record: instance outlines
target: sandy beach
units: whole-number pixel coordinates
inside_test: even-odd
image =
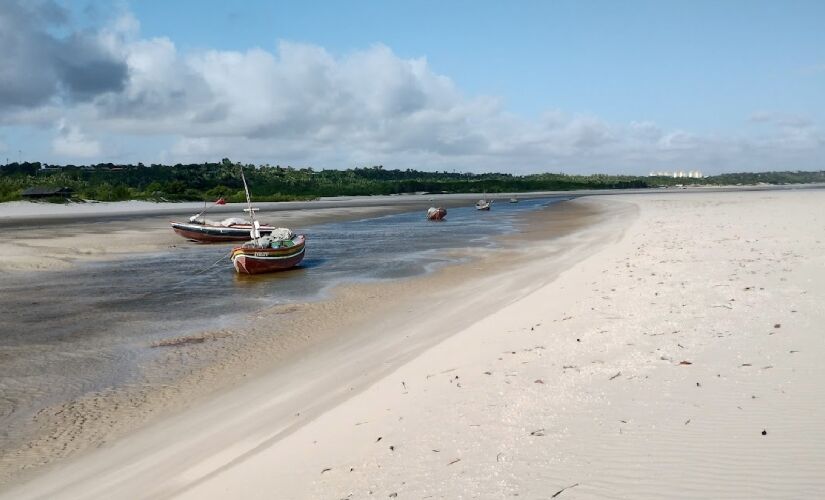
[[[268,326],[277,319],[287,331],[314,331],[312,341],[295,332],[290,355],[273,370],[253,357],[234,360],[240,365],[227,389],[203,401],[182,391],[164,396],[193,404],[125,437],[97,442],[96,448],[5,491],[7,498],[510,498],[816,498],[825,487],[825,366],[818,360],[825,347],[821,325],[825,323],[825,192],[818,190],[749,192],[663,193],[582,198],[566,203],[568,212],[552,212],[558,220],[528,220],[521,236],[494,253],[474,252],[469,264],[450,267],[423,278],[343,288],[332,300],[291,310],[262,311]],[[197,373],[199,387],[228,371]],[[199,356],[196,345],[169,356]],[[274,346],[260,350],[262,358],[286,350]],[[107,412],[99,418],[117,420],[123,414]]]

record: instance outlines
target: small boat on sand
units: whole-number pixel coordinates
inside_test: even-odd
[[[446,209],[442,207],[430,207],[427,212],[427,220],[433,220],[438,221],[442,220],[446,217],[447,213]]]
[[[492,202],[483,198],[479,200],[478,200],[476,204],[475,205],[476,210],[484,210],[489,211],[491,207]]]
[[[205,218],[205,214],[211,207],[205,206],[201,212],[190,217],[187,222],[170,222],[172,229],[178,234],[190,240],[203,243],[210,242],[244,241],[248,239],[253,226],[249,221],[238,217],[231,217],[218,221]],[[276,228],[270,225],[259,225],[258,230],[261,235],[268,235]],[[212,205],[226,205],[225,200],[222,196]]]
[[[249,222],[237,217],[231,217],[218,221],[207,219],[200,213],[189,218],[189,222],[170,222],[172,229],[181,236],[190,240],[203,243],[214,242],[241,241],[248,239],[253,226]],[[262,235],[268,235],[276,228],[269,225],[260,225],[259,230]]]
[[[518,201],[519,201],[517,197],[512,197],[509,199],[509,203],[518,203]]]
[[[243,172],[241,171],[248,207],[244,210],[249,216],[251,229],[248,233],[252,240],[232,249],[230,257],[236,272],[244,274],[259,274],[285,270],[295,267],[303,260],[305,253],[305,235],[294,234],[289,228],[273,228],[266,237],[261,234],[261,225],[255,218],[254,214],[257,209],[252,207],[248,189]]]
[[[256,238],[232,249],[231,258],[235,269],[238,273],[247,274],[257,274],[273,272],[292,268],[296,266],[303,260],[305,253],[305,236],[295,234],[287,228],[278,228],[269,235]]]

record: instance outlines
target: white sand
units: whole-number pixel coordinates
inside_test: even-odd
[[[557,498],[815,498],[825,491],[825,340],[825,195],[822,191],[630,195],[574,203],[608,203],[622,212],[608,223],[536,250],[534,263],[509,274],[472,282],[425,318],[387,317],[373,324],[386,335],[377,341],[366,332],[286,371],[261,378],[196,409],[90,455],[12,491],[9,497],[133,497],[178,495],[190,498],[495,498],[548,498],[568,486]]]

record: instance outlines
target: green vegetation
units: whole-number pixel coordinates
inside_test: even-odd
[[[542,174],[520,176],[498,173],[475,174],[408,170],[386,170],[379,166],[341,170],[315,170],[307,168],[244,165],[244,169],[253,199],[260,201],[306,200],[324,196],[355,195],[380,195],[421,192],[483,192],[492,193],[555,190],[646,188],[679,185],[721,185],[766,183],[775,184],[825,182],[825,172],[780,172],[725,174],[702,179],[634,176]],[[163,165],[117,165],[109,163],[90,166],[45,166],[38,163],[13,163],[0,167],[0,201],[19,200],[23,190],[33,186],[68,187],[73,189],[75,198],[108,201],[136,199],[165,201],[212,200],[222,197],[231,202],[244,201],[243,186],[239,175],[240,165],[225,159],[218,163]]]

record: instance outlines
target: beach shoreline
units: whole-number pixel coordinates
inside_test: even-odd
[[[326,349],[300,351],[283,370],[239,373],[249,380],[184,412],[52,468],[32,482],[8,486],[10,498],[135,496],[200,498],[265,497],[275,491],[288,498],[497,496],[544,497],[554,494],[648,498],[720,495],[727,497],[812,497],[825,486],[818,472],[825,464],[822,400],[825,371],[816,357],[825,347],[816,327],[825,321],[820,303],[825,296],[822,191],[742,193],[688,193],[579,199],[564,205],[598,207],[585,225],[574,225],[566,236],[531,247],[504,273],[480,258],[427,277],[431,287],[420,287],[420,279],[358,287],[348,309],[336,309],[335,300],[317,305],[332,322],[314,327],[336,334],[335,317],[349,317],[349,335],[320,337]],[[541,241],[543,234],[531,220],[524,238]],[[380,299],[388,295],[401,299],[390,306]],[[284,311],[270,311],[268,318],[284,316]],[[447,307],[425,307],[446,300]]]
[[[362,332],[374,327],[363,327],[379,316],[396,317],[401,309],[414,309],[420,316],[429,309],[421,295],[440,290],[442,295],[457,284],[500,266],[479,250],[460,255],[466,263],[442,269],[437,273],[400,281],[358,284],[341,287],[329,299],[316,303],[302,303],[273,307],[255,314],[256,321],[265,325],[270,321],[278,321],[281,330],[294,333],[272,337],[269,333],[272,327],[249,325],[247,332],[230,327],[198,334],[198,344],[166,349],[160,363],[175,363],[192,368],[179,384],[158,391],[143,388],[161,385],[149,379],[129,390],[90,395],[80,400],[45,409],[37,415],[35,423],[41,437],[17,450],[10,450],[4,458],[6,477],[19,480],[33,472],[25,472],[37,462],[59,462],[65,457],[110,443],[120,436],[153,421],[176,413],[178,409],[213,392],[215,387],[226,387],[238,384],[271,371],[273,366],[288,362],[287,356],[305,356],[322,343],[329,344],[350,339],[353,332]],[[519,236],[528,239],[562,236],[598,219],[598,211],[591,209],[571,209],[554,207],[549,211],[560,214],[558,218],[544,224],[530,224],[536,228],[544,228],[545,234]],[[393,300],[376,300],[378,296],[393,297]],[[505,250],[490,250],[493,254]],[[342,327],[349,333],[341,334]]]

